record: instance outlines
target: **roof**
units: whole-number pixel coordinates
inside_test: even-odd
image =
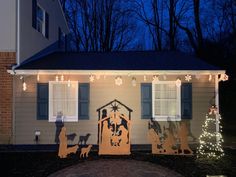
[[[24,62],[19,66],[14,69],[17,70],[219,70],[219,68],[209,64],[202,60],[192,55],[186,54],[181,52],[167,51],[162,52],[150,51],[122,51],[118,52],[55,52],[42,57],[29,59]]]

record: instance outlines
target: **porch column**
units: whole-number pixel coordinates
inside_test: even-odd
[[[216,133],[218,134],[220,130],[219,125],[219,83],[218,74],[216,74],[215,77],[215,104],[217,108],[216,121]],[[219,142],[219,138],[217,135],[216,138],[217,142]]]

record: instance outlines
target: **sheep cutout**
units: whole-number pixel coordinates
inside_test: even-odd
[[[82,146],[82,144],[86,145],[89,138],[91,134],[89,133],[88,133],[84,136],[80,136],[79,139],[79,143],[77,144],[81,144]]]
[[[86,156],[87,158],[88,156],[88,155],[92,147],[91,143],[90,145],[89,145],[86,147],[81,148],[80,158],[82,158]]]

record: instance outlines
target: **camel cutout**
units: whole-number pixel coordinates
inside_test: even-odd
[[[160,154],[185,155],[189,155],[193,154],[193,152],[190,148],[188,144],[188,131],[187,127],[186,122],[180,122],[180,125],[177,132],[176,133],[176,135],[173,134],[175,133],[173,130],[172,132],[170,128],[164,128],[165,134],[166,135],[164,139],[161,142],[161,139],[159,133],[156,132],[153,127],[149,126],[148,134],[148,138],[152,145],[152,153],[155,154]],[[175,136],[178,138],[180,143],[179,148],[174,149],[175,146],[177,145]]]
[[[74,154],[78,151],[76,150],[80,147],[77,145],[76,145],[72,147],[67,147],[67,141],[66,128],[64,127],[62,127],[59,135],[59,147],[58,156],[61,158],[66,158],[68,154],[74,153]]]

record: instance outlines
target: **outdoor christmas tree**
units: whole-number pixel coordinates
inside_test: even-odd
[[[202,126],[202,133],[199,138],[199,146],[197,149],[197,156],[198,158],[217,159],[221,158],[224,154],[224,152],[222,146],[223,139],[221,133],[221,128],[220,123],[221,117],[217,110],[216,106],[212,106],[209,111],[210,112],[206,115],[206,119],[205,122]]]

